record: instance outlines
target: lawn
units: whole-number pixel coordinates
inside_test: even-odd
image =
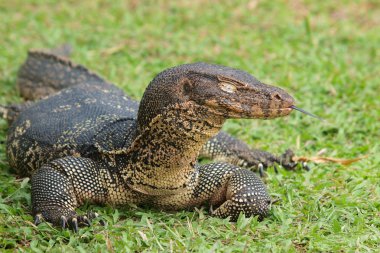
[[[15,86],[18,67],[25,60],[27,49],[52,47],[67,42],[74,47],[73,60],[99,73],[123,89],[134,98],[139,99],[150,80],[163,69],[184,63],[200,61],[212,62],[246,70],[264,82],[281,86],[296,98],[298,106],[323,117],[323,122],[296,112],[285,118],[264,121],[256,120],[233,120],[226,123],[225,130],[247,142],[251,146],[279,154],[291,147],[299,156],[315,156],[322,152],[324,156],[351,158],[367,155],[369,157],[349,166],[334,164],[311,164],[311,172],[301,171],[292,172],[281,170],[276,175],[270,167],[266,181],[272,198],[282,199],[273,206],[270,216],[261,223],[254,218],[240,217],[236,223],[209,217],[206,210],[185,211],[168,213],[136,207],[84,206],[81,211],[95,209],[109,224],[105,228],[96,223],[75,233],[45,224],[34,226],[30,214],[30,186],[27,179],[17,177],[9,166],[5,154],[5,142],[8,125],[0,119],[0,251],[71,252],[142,252],[173,251],[216,252],[377,252],[380,247],[380,80],[380,5],[378,1],[313,1],[309,0],[269,1],[136,1],[64,1],[16,0],[0,2],[0,104],[21,102]]]

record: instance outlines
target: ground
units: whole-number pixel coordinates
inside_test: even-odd
[[[249,143],[249,145],[276,153],[292,148],[300,156],[315,156],[322,152],[324,156],[351,158],[367,155],[369,157],[347,167],[335,164],[311,165],[312,171],[287,172],[282,169],[277,176],[270,167],[266,182],[273,198],[281,199],[273,207],[270,216],[262,222],[241,217],[237,223],[209,217],[204,209],[188,212],[167,213],[130,206],[121,208],[89,206],[82,207],[81,211],[96,209],[108,223],[106,229],[95,222],[94,226],[81,229],[78,234],[43,224],[34,227],[30,213],[30,187],[27,179],[18,178],[9,166],[4,152],[7,127],[5,120],[0,120],[0,251],[28,251],[133,252],[182,251],[204,252],[366,252],[377,251],[380,246],[380,155],[380,89],[379,81],[380,9],[379,1],[309,1],[305,0],[273,1],[128,1],[0,1],[0,104],[21,102],[15,86],[18,67],[24,61],[29,48],[53,47],[66,41],[74,46],[74,59],[122,87],[132,97],[139,99],[152,77],[165,68],[179,64],[200,61],[212,62],[246,70],[264,82],[281,86],[296,98],[298,106],[323,117],[325,122],[295,112],[286,118],[265,121],[255,120],[228,121],[225,130]]]

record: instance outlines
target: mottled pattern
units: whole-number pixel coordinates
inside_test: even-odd
[[[262,181],[251,171],[244,169],[225,163],[214,163],[196,167],[197,174],[190,181],[191,186],[179,194],[157,198],[152,200],[155,205],[163,209],[171,210],[186,209],[201,205],[206,202],[209,203],[211,214],[218,217],[225,218],[230,217],[230,220],[236,221],[241,211],[247,216],[258,215],[260,220],[268,214],[269,206],[271,201],[269,196]]]
[[[254,173],[236,166],[251,167],[260,164],[270,165],[274,162],[281,162],[280,158],[261,151],[250,150],[246,144],[224,133],[218,133],[227,118],[270,118],[284,116],[290,113],[293,98],[280,88],[263,84],[246,72],[222,66],[203,63],[188,64],[168,69],[157,75],[149,85],[140,104],[127,97],[117,88],[83,67],[61,57],[44,52],[32,51],[20,71],[18,83],[24,97],[34,98],[59,92],[24,108],[19,114],[15,109],[12,115],[17,115],[8,132],[7,153],[10,165],[21,175],[32,175],[32,208],[38,224],[41,218],[64,227],[68,225],[76,230],[79,222],[87,224],[94,215],[78,216],[74,210],[85,201],[97,203],[122,204],[131,203],[149,205],[166,210],[187,209],[206,204],[210,207],[212,215],[233,220],[242,212],[248,216],[257,215],[262,218],[268,213],[270,202],[265,185]],[[228,163],[214,163],[201,166],[197,164],[198,154]],[[10,115],[11,107],[2,114]],[[31,93],[31,87],[36,89]]]
[[[125,96],[115,87],[107,84],[89,83],[84,83],[64,90],[53,96],[36,103],[20,114],[8,131],[8,143],[7,152],[10,164],[21,175],[30,175],[32,171],[40,167],[46,162],[69,155],[91,157],[95,159],[99,159],[101,151],[121,149],[129,144],[134,136],[133,126],[135,123],[138,104]],[[106,138],[113,133],[113,138]]]

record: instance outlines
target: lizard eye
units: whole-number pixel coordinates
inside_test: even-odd
[[[220,89],[228,93],[235,93],[237,89],[236,86],[230,83],[224,82],[220,82],[219,85]]]

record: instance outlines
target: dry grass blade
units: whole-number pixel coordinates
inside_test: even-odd
[[[107,56],[112,55],[122,50],[127,46],[128,42],[129,41],[124,41],[112,47],[102,50],[101,54],[104,56]]]
[[[366,158],[369,156],[367,155],[365,156],[350,159],[346,159],[329,157],[295,157],[294,156],[293,161],[298,162],[304,162],[323,163],[330,163],[328,162],[340,164],[346,166],[351,165],[351,164]]]

